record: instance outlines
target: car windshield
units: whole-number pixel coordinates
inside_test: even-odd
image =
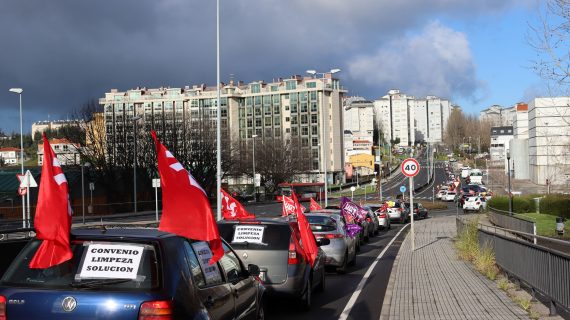
[[[310,224],[311,230],[315,232],[321,232],[334,231],[337,229],[337,225],[335,220],[329,217],[317,216],[312,216],[308,215],[307,218]]]
[[[149,244],[117,242],[72,241],[71,248],[73,255],[72,259],[46,269],[33,269],[28,266],[42,241],[39,240],[33,240],[26,246],[12,263],[0,281],[0,286],[35,287],[60,289],[72,287],[83,288],[99,288],[103,287],[107,290],[130,290],[151,289],[159,286],[159,266],[154,246]]]

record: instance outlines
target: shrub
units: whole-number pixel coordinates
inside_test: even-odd
[[[476,269],[484,275],[491,280],[495,280],[497,275],[499,271],[495,263],[495,256],[493,250],[488,246],[484,246],[479,252],[479,253],[476,257],[474,262]]]
[[[540,200],[540,212],[556,216],[562,216],[570,219],[570,196],[566,195],[547,195]]]
[[[517,213],[521,213],[536,212],[535,204],[534,199],[535,196],[529,195],[523,196],[513,196],[513,212]],[[505,196],[493,196],[491,200],[489,200],[488,205],[493,208],[500,210],[507,211],[509,210],[509,197]],[[541,205],[542,208],[542,202]]]
[[[456,246],[459,252],[459,257],[464,260],[472,261],[476,258],[479,253],[478,238],[478,221],[474,219],[469,221],[464,227],[461,232],[457,235],[457,239]]]

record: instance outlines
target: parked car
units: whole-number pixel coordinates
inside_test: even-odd
[[[216,264],[208,265],[212,253],[206,242],[191,240],[151,228],[131,229],[98,228],[94,229],[75,229],[71,231],[71,246],[73,258],[60,264],[44,269],[30,269],[29,263],[42,241],[33,240],[23,249],[0,280],[0,318],[13,320],[24,319],[190,319],[200,318],[221,319],[245,318],[254,319],[263,318],[264,288],[256,278],[260,273],[258,266],[253,264],[245,265],[234,251],[224,241],[223,246],[226,253]]]
[[[455,191],[447,191],[445,195],[442,196],[441,200],[444,201],[451,202],[455,201],[457,194]]]
[[[325,266],[335,266],[338,273],[346,273],[348,266],[353,266],[356,262],[356,245],[357,239],[349,237],[346,233],[345,226],[345,219],[339,214],[315,213],[310,213],[306,215],[314,234],[317,239],[325,238],[330,240],[330,244],[321,246],[325,254]]]
[[[435,194],[436,199],[440,199],[441,200],[443,196],[447,193],[447,190],[439,190],[436,194],[436,196]]]
[[[380,230],[384,230],[392,228],[391,227],[390,218],[389,220],[387,212],[382,212],[381,209],[384,206],[381,204],[368,204],[367,207],[368,207],[374,212],[378,219],[379,227],[380,225]]]
[[[478,211],[476,212],[484,211],[486,208],[486,200],[484,197],[476,196],[471,196],[466,198],[464,203],[463,206],[463,210],[464,212],[473,211]]]
[[[318,213],[333,214],[337,214],[342,215],[340,214],[341,210],[338,206],[334,207],[333,206],[329,206],[329,208],[322,209],[315,211],[310,212],[313,213]],[[356,239],[356,252],[360,252],[361,247],[364,243],[364,239],[365,229],[363,228],[357,235],[355,239]]]
[[[406,221],[406,215],[404,211],[404,209],[400,204],[400,202],[394,202],[392,206],[388,206],[387,210],[388,216],[391,221],[395,221],[401,223],[405,223]]]
[[[366,215],[366,220],[368,221],[369,225],[369,237],[373,237],[373,236],[378,234],[380,229],[379,219],[378,218],[370,208],[365,206],[364,209],[368,211]]]
[[[429,214],[428,210],[420,203],[414,202],[414,219],[423,219],[428,218],[428,214]],[[409,212],[410,204],[411,203],[407,202],[405,204],[408,209],[408,211]],[[409,214],[408,212],[408,216],[410,215],[410,212]]]
[[[301,239],[296,222],[282,219],[278,220],[258,218],[241,221],[223,220],[218,222],[218,226],[221,237],[231,244],[237,254],[247,263],[252,263],[259,266],[260,272],[260,277],[264,284],[268,296],[280,296],[297,299],[305,309],[311,308],[312,296],[314,290],[321,291],[325,288],[325,253],[320,248],[313,267],[303,257],[303,250],[300,244]],[[326,244],[328,240],[324,239],[317,243]],[[246,234],[253,232],[254,236]]]

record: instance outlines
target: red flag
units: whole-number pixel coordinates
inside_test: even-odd
[[[282,209],[282,216],[285,217],[291,214],[294,215],[296,212],[296,205],[292,198],[291,198],[284,195],[282,197],[283,206]]]
[[[239,219],[254,219],[256,216],[246,211],[242,204],[235,199],[225,191],[221,188],[222,200],[222,210],[223,218],[228,220]]]
[[[159,229],[163,231],[168,232],[191,239],[197,240],[208,241],[213,254],[209,264],[213,264],[223,256],[224,252],[218,229],[207,197],[205,192],[194,178],[160,142],[154,131],[151,133],[155,143],[158,161],[158,168],[160,175],[162,192],[163,208]]]
[[[292,197],[295,204],[297,220],[303,248],[305,252],[308,262],[313,266],[318,252],[318,248],[316,242],[315,237],[310,227],[310,225],[306,217],[302,211],[299,203],[295,194],[293,192]]]
[[[42,171],[35,220],[34,224],[37,238],[43,241],[29,264],[29,268],[48,268],[66,261],[72,258],[72,254],[69,237],[71,224],[71,216],[72,212],[69,203],[68,183],[58,160],[47,139],[45,134],[43,134],[43,158]]]
[[[310,200],[310,209],[311,213],[313,211],[321,210],[322,208],[312,197]]]

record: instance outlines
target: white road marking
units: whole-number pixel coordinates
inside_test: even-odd
[[[343,320],[347,319],[363,288],[371,274],[376,265],[383,256],[387,250],[392,244],[395,240],[400,234],[409,224],[405,224],[402,228],[393,238],[370,266],[364,275],[362,279],[358,285],[341,314],[338,320]]]

